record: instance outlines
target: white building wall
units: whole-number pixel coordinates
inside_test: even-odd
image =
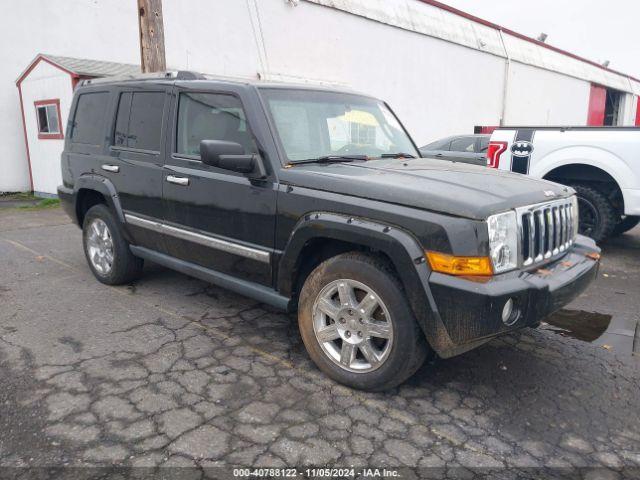
[[[166,20],[165,35],[168,65],[181,68],[190,68],[207,72],[254,77],[258,71],[266,78],[287,80],[324,82],[347,87],[387,100],[418,143],[423,144],[442,136],[460,132],[472,132],[474,125],[497,124],[500,116],[504,73],[504,62],[498,57],[406,30],[395,28],[338,10],[308,3],[293,7],[280,0],[261,1],[257,10],[252,1],[220,0],[214,3],[201,0],[186,7],[181,0],[164,0]],[[192,8],[205,10],[209,19],[224,15],[231,19],[211,29],[205,22],[191,26],[187,42],[179,18]]]
[[[129,0],[67,0],[54,2],[41,0],[21,0],[3,4],[0,25],[0,48],[2,52],[0,64],[0,192],[26,190],[30,188],[26,151],[16,79],[38,53],[129,63],[139,63],[138,31],[136,2]]]
[[[261,7],[266,48],[271,71],[275,74],[305,76],[345,83],[352,88],[388,101],[419,145],[453,133],[463,132],[472,133],[474,125],[496,124],[500,115],[504,65],[499,57],[403,29],[396,28],[358,16],[309,3],[292,9],[275,1]],[[283,21],[278,18],[300,27],[288,31],[288,35],[281,35]]]
[[[60,163],[60,158],[64,145],[64,139],[38,139],[38,126],[34,102],[42,100],[59,99],[63,133],[66,136],[66,127],[72,98],[71,75],[45,62],[39,62],[29,75],[22,83],[22,90],[27,137],[29,142],[33,184],[33,190],[40,193],[55,194],[57,186],[62,183]]]
[[[509,57],[518,62],[554,71],[623,91],[629,91],[629,82],[627,76],[584,61],[505,32],[501,36],[499,30],[494,27],[456,14],[439,7],[416,0],[305,0],[302,4],[309,2],[344,11],[385,24],[451,42],[494,55]]]
[[[586,125],[587,120],[590,89],[589,82],[516,62],[512,62],[508,85],[507,104],[504,125]]]
[[[388,100],[420,144],[449,134],[470,132],[474,125],[497,125],[501,118],[506,56],[512,57],[506,121],[510,123],[542,124],[551,123],[585,124],[589,81],[639,94],[640,83],[507,34],[490,27],[415,0],[301,0],[296,7],[282,0],[163,0],[167,63],[169,67],[197,70],[220,75],[289,80],[336,83]],[[135,0],[67,0],[60,2],[21,0],[3,11],[0,45],[4,45],[0,76],[0,191],[22,190],[30,187],[17,91],[14,82],[23,69],[39,53],[130,63],[139,63],[138,26]],[[624,111],[625,124],[633,122],[634,101]]]
[[[186,2],[182,0],[163,0],[163,10],[165,33],[165,52],[168,67],[178,69],[187,69],[225,76],[237,76],[255,79],[260,68],[259,35],[254,34],[250,12],[251,0],[191,0]],[[273,3],[273,0],[262,1],[262,3]]]

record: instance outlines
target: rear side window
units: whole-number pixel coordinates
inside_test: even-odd
[[[451,139],[450,137],[448,138],[439,140],[426,145],[425,146],[420,149],[422,150],[449,150],[449,147],[451,143]]]
[[[73,143],[94,145],[101,145],[104,137],[105,113],[107,111],[109,96],[108,92],[82,93],[78,98],[72,129],[71,140]]]
[[[113,142],[115,146],[151,151],[160,151],[162,122],[165,96],[165,92],[124,92],[119,98]]]
[[[453,140],[451,144],[450,150],[456,152],[474,152],[475,148],[475,144],[476,140],[475,137],[460,137]]]
[[[177,154],[196,156],[200,154],[200,141],[205,140],[220,140],[229,141],[241,144],[244,148],[246,153],[256,153],[257,149],[247,126],[245,114],[240,101],[237,97],[226,94],[200,93],[181,93],[179,99],[176,150]]]

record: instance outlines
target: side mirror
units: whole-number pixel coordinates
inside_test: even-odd
[[[202,140],[200,143],[200,152],[201,160],[203,163],[211,166],[220,167],[221,156],[226,156],[230,155],[235,156],[244,156],[245,152],[243,146],[238,143],[218,140]]]
[[[261,179],[266,177],[266,172],[263,161],[258,155],[250,154],[246,154],[243,146],[238,143],[219,140],[202,140],[200,143],[200,152],[201,160],[204,164],[220,168],[245,174],[252,178]]]

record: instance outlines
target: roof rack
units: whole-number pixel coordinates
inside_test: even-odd
[[[132,81],[170,80],[203,80],[207,78],[201,73],[190,71],[180,70],[178,71],[167,71],[148,73],[143,73],[132,75],[110,76],[83,80],[80,85],[93,85],[98,84],[119,82]]]

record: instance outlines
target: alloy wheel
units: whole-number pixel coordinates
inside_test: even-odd
[[[107,225],[102,219],[96,218],[91,221],[86,237],[88,257],[92,265],[97,272],[102,275],[108,275],[111,271],[113,267],[114,257],[114,248],[112,236]]]
[[[314,332],[317,340],[326,356],[336,365],[351,372],[362,373],[370,372],[380,367],[388,357],[393,343],[393,326],[387,307],[381,299],[371,288],[360,282],[348,279],[338,279],[326,285],[319,293],[314,303],[312,311]]]

